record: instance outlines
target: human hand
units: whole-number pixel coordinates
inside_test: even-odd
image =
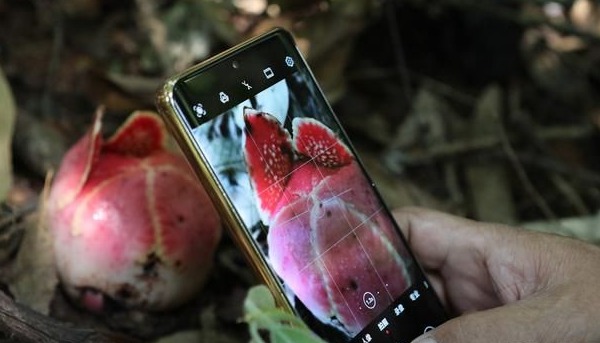
[[[460,315],[417,339],[412,343],[468,343],[475,342],[498,343],[533,343],[600,342],[600,248],[578,241],[552,235],[535,233],[496,224],[481,223],[429,210],[414,208],[407,208],[395,211],[394,216],[406,235],[408,243],[423,267],[438,295],[451,314]]]

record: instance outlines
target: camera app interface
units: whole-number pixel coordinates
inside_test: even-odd
[[[441,313],[429,287],[422,277],[406,248],[388,212],[384,207],[307,70],[297,65],[303,63],[297,55],[285,53],[273,56],[271,49],[271,60],[252,64],[245,70],[239,70],[244,61],[233,63],[232,72],[240,78],[206,95],[198,95],[201,85],[194,86],[192,78],[185,86],[194,97],[187,106],[194,137],[245,225],[260,248],[267,262],[279,278],[290,302],[309,325],[322,336],[333,341],[354,342],[388,341],[407,342],[443,320],[428,313],[427,308],[434,308]],[[421,316],[430,321],[422,323],[413,319]]]

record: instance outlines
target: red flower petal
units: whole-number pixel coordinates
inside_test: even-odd
[[[155,151],[164,149],[166,138],[166,131],[162,121],[157,115],[152,112],[138,111],[132,114],[113,136],[108,139],[103,148],[107,151],[114,152],[126,155],[131,155],[139,157],[144,157],[149,155]]]
[[[102,141],[101,131],[102,123],[103,109],[99,107],[96,112],[94,121],[90,131],[77,142],[68,152],[63,159],[61,166],[54,180],[53,191],[56,195],[56,205],[58,209],[62,208],[70,203],[76,198],[83,188],[89,177],[92,167],[100,152]]]
[[[336,168],[348,164],[353,160],[353,156],[348,148],[331,129],[315,119],[309,118],[295,118],[292,123],[294,140],[293,141],[294,147],[297,153],[312,159],[319,165],[330,168]]]
[[[281,125],[276,118],[266,113],[245,107],[244,112],[245,130],[243,146],[251,182],[259,202],[259,207],[263,216],[271,217],[282,194],[293,166],[293,155],[291,139],[289,134]]]

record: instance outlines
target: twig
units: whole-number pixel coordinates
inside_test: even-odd
[[[37,201],[32,201],[14,211],[10,206],[4,204],[0,204],[0,265],[6,262],[16,254],[14,253],[18,250],[25,232],[25,226],[22,219],[37,209]]]
[[[499,125],[502,144],[504,150],[525,189],[532,197],[539,208],[548,219],[556,220],[558,218],[551,209],[546,201],[532,183],[521,163],[516,153],[509,140],[503,125]]]
[[[64,45],[64,28],[62,14],[59,4],[52,4],[53,26],[53,30],[52,47],[50,59],[48,65],[47,73],[44,84],[44,89],[41,100],[41,112],[44,117],[48,118],[54,110],[52,107],[52,91],[54,88],[56,81],[56,76],[60,63],[61,51]]]
[[[525,153],[517,153],[518,158],[522,163],[537,167],[541,169],[558,173],[583,182],[596,185],[600,185],[600,174],[587,170],[579,168],[575,168],[559,161],[553,158]]]
[[[487,137],[464,139],[433,146],[421,151],[411,152],[407,151],[400,154],[397,163],[405,165],[418,165],[430,163],[433,161],[455,158],[458,156],[487,150],[501,146],[503,143],[500,137],[487,136]],[[534,131],[533,135],[542,140],[569,139],[578,139],[590,136],[595,131],[590,125],[582,125],[580,126],[539,128]],[[403,147],[398,147],[394,150],[402,150]],[[589,175],[583,177],[589,180]],[[592,178],[596,182],[595,177]]]
[[[21,220],[24,217],[33,212],[37,209],[37,202],[31,202],[20,208],[15,209],[9,208],[9,213],[5,216],[0,217],[0,232],[6,227]]]
[[[589,215],[591,214],[585,203],[579,194],[575,191],[570,183],[561,175],[556,173],[551,176],[551,180],[556,187],[564,196],[564,197],[580,215]]]
[[[394,57],[396,61],[396,69],[398,74],[401,78],[404,96],[405,96],[406,104],[411,104],[412,95],[410,77],[407,66],[401,39],[398,28],[399,27],[396,12],[396,8],[394,3],[392,0],[388,0],[386,4],[387,6],[386,14],[388,25],[388,29],[393,47]]]
[[[472,106],[476,103],[477,99],[476,97],[456,89],[456,88],[430,77],[407,69],[402,69],[398,68],[366,68],[349,73],[347,77],[350,80],[360,80],[383,79],[400,76],[404,74],[408,75],[416,81],[426,87],[436,92],[449,97],[463,105]]]
[[[89,329],[74,328],[38,313],[22,305],[16,303],[5,294],[0,291],[0,331],[13,338],[15,338],[25,343],[37,343],[41,342],[46,343],[74,343],[78,342],[93,343],[113,342],[120,343],[131,343],[140,342],[132,338],[113,333]]]
[[[459,167],[457,163],[453,162],[449,162],[444,165],[444,171],[445,183],[447,187],[452,207],[457,207],[463,205],[465,201],[465,197],[462,191],[460,184],[460,180],[458,171]]]
[[[155,2],[149,1],[136,0],[136,5],[138,9],[138,20],[140,27],[148,33],[149,40],[160,58],[163,68],[169,73],[173,70],[173,66],[170,66],[168,61],[166,58],[165,50],[167,46],[167,27],[157,18],[156,9],[157,6]]]
[[[542,212],[548,219],[557,220],[557,217],[552,210],[546,201],[532,183],[510,141],[505,128],[503,124],[500,122],[498,126],[503,148],[507,156],[525,189],[531,196],[534,201]],[[515,88],[510,88],[508,96],[508,110],[511,118],[515,119],[518,115],[522,114],[521,107],[521,94],[518,88],[514,87]],[[533,135],[538,139],[541,138],[537,135]]]

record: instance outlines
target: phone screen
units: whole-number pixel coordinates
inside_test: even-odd
[[[358,159],[344,132],[289,35],[279,30],[222,56],[183,76],[174,86],[174,100],[179,114],[191,132],[194,141],[236,214],[251,237],[264,262],[278,279],[281,291],[300,317],[320,336],[332,342],[407,342],[445,321],[446,316],[435,294],[408,249],[399,229]]]

